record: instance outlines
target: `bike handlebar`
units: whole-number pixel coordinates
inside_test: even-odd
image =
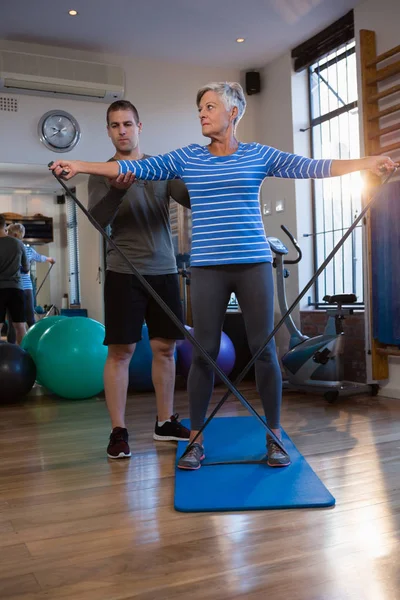
[[[288,260],[284,259],[284,264],[296,264],[300,262],[302,258],[302,252],[300,247],[299,246],[297,241],[292,234],[287,228],[285,225],[281,225],[281,228],[289,238],[297,252],[298,255],[296,259]]]

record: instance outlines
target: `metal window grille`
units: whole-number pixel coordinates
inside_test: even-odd
[[[311,134],[312,154],[314,158],[359,159],[359,125],[355,41],[345,44],[321,58],[309,67]],[[358,172],[338,178],[319,179],[313,181],[314,255],[316,268],[320,265],[361,211],[361,197],[362,179]],[[315,290],[315,303],[318,307],[322,303],[324,296],[342,293],[353,293],[357,295],[357,305],[363,305],[363,273],[362,228],[360,225],[346,242],[316,283]]]

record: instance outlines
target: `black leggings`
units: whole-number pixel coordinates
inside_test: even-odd
[[[30,327],[35,324],[34,301],[33,292],[32,288],[24,290],[25,298],[25,316],[28,327]],[[7,338],[8,343],[16,343],[16,332],[9,314],[7,316],[8,323]]]
[[[255,264],[196,267],[191,267],[191,300],[195,337],[215,361],[218,354],[221,333],[228,302],[232,291],[236,294],[243,316],[250,350],[253,355],[258,351],[274,327],[274,287],[271,263],[257,263]],[[275,341],[271,341],[255,364],[256,384],[262,401],[267,422],[270,428],[278,429],[280,425],[280,412],[282,393],[282,377],[276,352]],[[193,348],[193,360],[188,380],[188,389],[190,406],[191,428],[197,432],[203,425],[214,385],[214,371],[200,354]]]

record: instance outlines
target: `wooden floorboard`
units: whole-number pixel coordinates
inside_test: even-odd
[[[130,396],[127,413],[133,459],[125,461],[108,461],[104,454],[110,427],[103,397],[82,401],[66,401],[34,393],[19,404],[0,406],[0,599],[5,600],[187,600],[259,600],[269,597],[279,600],[396,600],[400,599],[400,401],[383,398],[354,397],[329,406],[321,397],[288,393],[284,398],[282,422],[290,437],[337,500],[336,507],[327,509],[185,514],[173,510],[175,444],[152,441],[155,405],[152,393]],[[176,409],[184,418],[188,415],[186,391],[176,391]],[[227,402],[220,415],[248,414],[235,400]],[[241,391],[261,411],[253,383],[242,384]],[[212,401],[217,402],[224,390],[217,387]]]

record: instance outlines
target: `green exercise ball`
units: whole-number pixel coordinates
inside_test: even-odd
[[[36,355],[37,347],[42,335],[52,327],[53,325],[61,320],[68,318],[59,314],[55,316],[46,317],[38,321],[31,327],[25,335],[20,345],[32,358],[36,365]],[[37,375],[36,380],[37,384],[43,385]]]
[[[87,317],[69,317],[56,323],[41,336],[36,353],[36,362],[38,377],[44,386],[54,393],[61,397],[71,399],[80,399],[92,397],[100,393],[104,389],[103,378],[103,372],[107,354],[107,347],[103,345],[105,330],[102,324]]]
[[[25,335],[20,345],[20,347],[30,354],[34,361],[35,359],[36,352],[39,341],[42,335],[47,331],[56,323],[61,320],[68,318],[60,315],[58,316],[52,316],[44,318],[38,321],[31,327]]]

